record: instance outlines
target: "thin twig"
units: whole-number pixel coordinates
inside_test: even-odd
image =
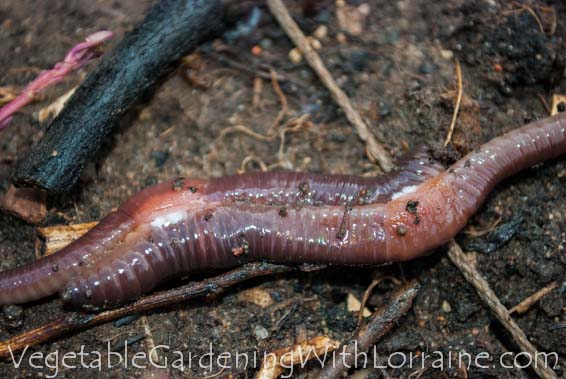
[[[534,19],[541,33],[545,33],[544,27],[539,17],[534,10],[530,7],[526,5],[520,3],[514,0],[513,4],[519,8],[517,9],[513,9],[506,11],[501,12],[505,15],[516,13],[524,12],[525,11],[529,13]]]
[[[15,336],[0,343],[0,357],[5,357],[28,346],[35,346],[69,333],[89,328],[93,326],[120,318],[125,316],[145,312],[157,308],[179,303],[202,296],[221,293],[224,289],[252,278],[294,271],[298,268],[288,266],[265,263],[252,263],[224,274],[199,282],[188,284],[179,288],[151,295],[118,309],[114,309],[95,314],[71,313],[47,323],[39,327]],[[308,271],[319,270],[325,266],[306,266],[298,269]]]
[[[481,300],[486,304],[501,323],[510,334],[521,350],[528,353],[534,360],[533,369],[540,378],[547,379],[558,378],[554,372],[541,357],[536,348],[528,339],[523,331],[510,316],[508,310],[501,303],[487,282],[470,262],[458,244],[453,239],[449,245],[448,255],[453,264],[459,269],[465,278],[475,289]]]
[[[281,104],[281,108],[278,114],[274,120],[267,134],[270,135],[275,132],[278,127],[280,123],[286,115],[288,110],[288,102],[286,97],[280,87],[275,70],[270,71],[272,86],[277,95],[279,99]]]
[[[372,281],[372,282],[365,291],[362,298],[360,306],[360,310],[358,312],[358,325],[361,325],[364,315],[364,311],[366,304],[370,297],[373,292],[374,288],[383,281],[388,279],[392,281],[397,285],[400,285],[401,283],[397,278],[390,276],[380,276]]]
[[[420,287],[418,283],[413,281],[407,284],[394,293],[387,305],[373,313],[369,321],[358,329],[355,334],[353,341],[342,349],[343,357],[334,362],[326,364],[316,377],[318,379],[332,379],[341,378],[347,372],[348,368],[354,366],[359,352],[365,352],[371,348],[377,341],[390,331],[393,326],[397,324],[398,320],[410,309]]]
[[[288,168],[285,161],[285,149],[286,134],[306,130],[313,125],[309,122],[310,114],[306,113],[297,118],[287,121],[282,128],[278,131],[272,127],[266,135],[261,134],[252,130],[246,126],[242,125],[236,125],[223,129],[218,137],[217,141],[221,141],[226,135],[233,133],[242,133],[257,140],[265,142],[271,142],[275,140],[279,137],[280,141],[277,156],[279,160],[275,163],[266,167],[266,170],[261,171],[268,171],[274,168],[279,167]],[[244,162],[242,162],[241,169],[245,169]],[[279,116],[277,116],[275,121],[279,122]]]
[[[522,314],[528,311],[535,304],[551,292],[558,287],[558,283],[555,281],[549,284],[536,292],[519,303],[509,310],[509,314],[515,313]]]
[[[461,103],[463,92],[463,84],[462,79],[461,68],[459,60],[455,58],[455,65],[457,80],[457,97],[455,103],[452,119],[446,139],[443,146],[447,146],[450,143],[456,123]]]
[[[259,166],[261,171],[264,172],[268,171],[268,168],[264,161],[260,158],[254,155],[247,155],[242,161],[238,173],[241,174],[245,173],[248,165],[250,162],[254,162]]]
[[[301,52],[310,66],[317,74],[336,102],[341,107],[350,123],[354,126],[360,137],[366,144],[366,152],[370,160],[378,163],[384,171],[391,171],[393,164],[388,153],[371,132],[368,127],[354,107],[348,97],[335,81],[318,54],[311,46],[307,39],[298,26],[293,20],[284,4],[279,0],[267,0],[267,4],[271,12],[285,31],[289,37]]]

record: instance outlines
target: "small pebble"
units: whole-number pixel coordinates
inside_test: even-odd
[[[449,303],[445,300],[443,302],[441,307],[443,312],[446,313],[450,313],[452,309]]]
[[[347,38],[346,38],[345,34],[340,32],[336,36],[337,42],[340,44],[345,44],[347,42]]]
[[[262,53],[262,47],[258,45],[254,45],[251,50],[252,55],[256,56],[260,56]]]
[[[446,60],[452,60],[454,57],[454,53],[450,50],[448,50],[444,49],[440,51],[440,53],[441,57]]]
[[[325,25],[319,25],[316,29],[313,34],[314,37],[318,39],[323,39],[327,37],[328,33],[328,27]]]
[[[263,340],[268,338],[269,337],[269,333],[267,330],[267,329],[260,325],[256,325],[254,329],[254,331],[255,335],[258,340]]]
[[[272,40],[268,38],[265,38],[261,40],[260,43],[261,48],[265,50],[269,50],[273,45],[273,44]]]
[[[293,63],[297,64],[301,62],[302,60],[302,55],[298,48],[294,48],[289,51],[288,56],[289,60]]]
[[[322,45],[320,41],[317,39],[313,37],[307,37],[307,39],[309,43],[314,50],[320,50],[322,49]]]

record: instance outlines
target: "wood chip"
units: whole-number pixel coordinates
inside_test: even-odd
[[[326,355],[339,348],[340,342],[333,340],[327,336],[317,336],[307,341],[301,342],[291,347],[276,350],[266,355],[261,368],[255,379],[275,379],[290,367],[301,364],[309,360],[317,358],[324,361]]]
[[[30,223],[35,224],[42,222],[45,218],[47,214],[46,204],[47,198],[46,192],[42,190],[33,188],[17,188],[11,185],[2,199],[1,204],[2,208],[22,219]]]
[[[252,288],[248,290],[244,291],[238,295],[238,300],[242,302],[246,302],[254,304],[262,308],[267,308],[273,305],[274,301],[270,293],[262,288],[256,287],[257,288]]]
[[[560,94],[554,94],[552,98],[551,115],[555,115],[559,113],[558,106],[563,103],[566,104],[566,95]]]
[[[38,234],[44,242],[44,255],[49,255],[61,249],[80,237],[95,226],[98,222],[92,222],[69,225],[58,225],[38,228]],[[36,246],[41,246],[41,244],[37,244]]]
[[[350,312],[359,312],[359,311],[361,307],[361,302],[355,296],[350,293],[349,293],[347,297],[347,310]],[[370,310],[366,307],[364,307],[363,312],[363,317],[368,317],[372,314]]]
[[[365,3],[355,6],[349,4],[343,0],[336,0],[336,16],[338,23],[340,29],[354,36],[359,36],[363,34],[365,21],[371,10],[369,4]]]
[[[57,116],[64,107],[66,103],[73,94],[77,87],[75,87],[61,96],[49,105],[41,109],[38,113],[38,121],[42,124],[49,120],[51,120]]]

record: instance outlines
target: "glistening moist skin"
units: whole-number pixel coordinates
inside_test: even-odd
[[[325,263],[347,265],[366,265],[409,260],[445,243],[464,227],[470,216],[477,210],[493,187],[507,177],[529,166],[566,154],[566,115],[562,114],[530,124],[494,139],[468,155],[447,170],[438,173],[433,162],[428,165],[422,182],[409,181],[400,186],[392,186],[390,192],[375,201],[359,201],[367,191],[354,177],[339,177],[304,174],[299,180],[312,183],[309,188],[323,188],[317,201],[301,202],[294,196],[288,197],[294,201],[264,201],[279,193],[294,193],[295,179],[272,181],[274,174],[258,174],[253,177],[254,184],[247,186],[245,177],[218,178],[209,181],[188,179],[166,182],[142,191],[82,238],[61,251],[33,264],[0,274],[0,302],[5,304],[29,301],[61,290],[64,300],[77,305],[92,307],[114,306],[133,300],[168,278],[185,273],[232,267],[251,261],[261,260],[289,263]],[[345,196],[352,201],[337,201],[335,196],[327,196],[339,187],[349,188],[348,183],[353,183],[354,195]],[[225,195],[231,191],[251,194],[242,201],[232,196]],[[232,189],[223,186],[233,179]],[[326,188],[328,182],[336,183]]]
[[[177,179],[149,188],[135,196],[125,205],[105,218],[91,231],[60,251],[26,266],[0,273],[0,303],[22,303],[51,295],[61,290],[70,279],[94,266],[96,261],[111,251],[118,255],[122,245],[129,246],[127,242],[138,237],[133,228],[141,223],[135,222],[132,216],[140,208],[153,210],[148,214],[158,214],[160,209],[168,207],[167,200],[176,199],[188,208],[200,200],[209,204],[226,202],[231,204],[256,203],[284,206],[322,205],[327,204],[336,205],[357,204],[363,202],[387,201],[393,193],[407,186],[416,184],[436,175],[443,170],[442,166],[431,159],[427,148],[420,146],[415,152],[400,159],[397,168],[391,173],[373,178],[342,175],[325,175],[290,172],[236,175],[204,181],[196,180]],[[157,216],[148,225],[158,226],[163,217]],[[178,212],[166,218],[168,222],[175,221],[175,216],[182,213]],[[283,214],[286,208],[280,208],[279,212]],[[90,290],[86,290],[86,296],[90,295]],[[93,279],[94,286],[99,282]]]

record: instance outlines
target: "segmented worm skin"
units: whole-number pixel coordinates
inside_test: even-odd
[[[66,249],[47,258],[47,263],[35,262],[31,269],[26,267],[0,274],[0,301],[4,303],[24,302],[60,290],[64,300],[76,305],[91,307],[114,306],[135,299],[168,278],[188,273],[233,267],[249,261],[263,260],[288,263],[323,263],[347,265],[364,265],[412,259],[446,242],[465,226],[468,219],[480,206],[493,186],[522,169],[566,153],[566,115],[562,114],[530,124],[492,140],[442,172],[428,166],[421,182],[408,181],[401,187],[393,185],[393,191],[366,201],[358,201],[361,195],[368,195],[364,184],[351,177],[341,177],[342,183],[351,183],[352,189],[344,199],[329,194],[350,188],[349,184],[336,184],[331,176],[291,176],[296,174],[281,174],[281,179],[273,174],[252,176],[256,182],[237,190],[240,184],[253,182],[240,177],[207,181],[192,179],[176,180],[157,185],[141,192],[102,222],[100,227],[88,233]],[[306,180],[309,189],[316,189],[311,201],[303,203],[293,189],[281,191],[288,197],[280,196],[279,186],[283,184],[290,188]],[[235,194],[247,194],[242,202]],[[60,265],[55,273],[51,270],[54,263]]]
[[[207,193],[209,201],[228,201],[261,203],[271,205],[344,205],[354,203],[378,203],[390,201],[392,195],[406,187],[419,184],[443,171],[444,167],[432,159],[429,148],[421,145],[413,151],[398,159],[396,168],[391,172],[375,177],[366,177],[350,175],[335,175],[292,172],[261,173],[241,175],[234,175],[210,180],[207,184]]]
[[[427,147],[419,146],[415,151],[400,158],[395,169],[391,173],[370,178],[348,175],[321,175],[304,173],[288,172],[236,175],[204,181],[191,181],[200,188],[198,198],[205,196],[208,204],[225,202],[243,204],[241,203],[276,204],[283,206],[316,205],[330,204],[334,205],[365,202],[387,201],[392,194],[407,186],[418,184],[442,171],[443,167],[432,159]],[[137,224],[133,216],[140,207],[147,207],[149,197],[160,197],[166,201],[168,195],[179,195],[179,186],[185,185],[184,181],[174,180],[141,192],[117,211],[110,214],[87,234],[63,249],[31,264],[0,273],[0,304],[23,303],[45,297],[60,291],[69,281],[80,273],[91,270],[97,260],[112,251],[113,255],[117,254],[140,234],[134,232]],[[158,202],[153,210],[155,214],[161,207],[168,207],[164,202]],[[153,285],[149,286],[145,281],[141,293],[147,292]],[[197,191],[197,187],[188,185],[189,191]]]

